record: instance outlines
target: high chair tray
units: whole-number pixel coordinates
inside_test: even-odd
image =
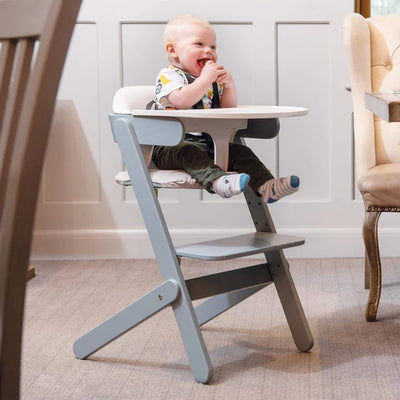
[[[213,260],[223,260],[235,258],[287,248],[304,244],[305,240],[303,238],[292,236],[268,232],[256,232],[247,234],[191,244],[183,246],[178,246],[175,253],[179,256],[212,261]]]

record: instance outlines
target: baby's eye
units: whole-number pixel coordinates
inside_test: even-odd
[[[201,42],[197,42],[196,45],[199,46],[203,46],[203,43]]]
[[[216,50],[216,45],[213,45],[209,47],[213,50]]]

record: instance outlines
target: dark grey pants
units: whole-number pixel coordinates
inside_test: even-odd
[[[156,146],[153,151],[153,155],[152,159],[157,168],[162,169],[181,169],[186,171],[190,176],[196,180],[209,191],[211,191],[212,183],[215,179],[226,174],[222,169],[213,162],[214,153],[212,140],[208,136],[198,137],[191,135],[186,135],[185,140],[176,146]],[[229,150],[228,171],[234,171],[240,173],[247,173],[250,177],[249,186],[256,192],[259,187],[268,180],[275,178],[254,153],[251,149],[244,145],[235,143],[230,143]]]

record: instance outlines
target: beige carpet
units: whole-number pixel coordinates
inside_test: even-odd
[[[347,399],[400,399],[400,259],[386,258],[383,262],[383,288],[378,322],[366,323],[363,316],[367,293],[363,288],[363,259],[337,259],[291,260],[291,270],[315,339],[315,345],[311,353],[299,353],[293,343],[274,288],[270,286],[231,310],[205,325],[202,329],[214,368],[214,378],[209,385],[198,384],[193,379],[171,309],[163,311],[94,354],[87,360],[78,360],[73,357],[72,346],[75,339],[136,299],[161,281],[154,260],[114,261],[35,261],[37,276],[28,283],[23,353],[22,400],[154,399],[182,400],[195,399],[215,400],[270,399]],[[222,270],[233,262],[203,263],[184,260],[182,268],[186,277]],[[243,266],[243,260],[237,261],[233,265]]]

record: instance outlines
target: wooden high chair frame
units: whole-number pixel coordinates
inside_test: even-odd
[[[133,114],[110,114],[110,120],[114,138],[118,144],[146,225],[163,280],[161,284],[133,303],[77,340],[74,345],[75,356],[85,358],[166,307],[172,306],[195,379],[205,384],[211,380],[213,368],[199,327],[273,282],[275,285],[296,345],[300,351],[309,351],[313,345],[313,339],[289,270],[289,265],[281,249],[303,244],[304,240],[297,237],[277,234],[267,206],[249,187],[244,193],[255,228],[255,233],[174,248],[148,169],[152,146],[159,144],[173,146],[182,141],[185,133],[203,125],[197,119],[170,116],[168,112],[135,110]],[[266,261],[257,265],[185,280],[178,261],[180,256],[210,261],[248,256],[256,253],[264,253]],[[279,121],[275,118],[264,119],[254,118],[233,124],[242,129],[235,135],[237,129],[226,128],[228,136],[241,141],[243,137],[272,138],[279,133]],[[214,132],[208,130],[216,145],[216,158],[220,165],[227,165],[227,155],[226,146],[230,139],[224,141]],[[216,132],[229,125],[227,117],[220,116],[226,111],[216,110],[221,115],[210,125],[217,126]],[[208,298],[195,309],[191,301]],[[149,87],[147,97],[140,102],[144,107],[153,89]],[[195,110],[203,114],[214,110]],[[146,90],[137,91],[142,95]]]

